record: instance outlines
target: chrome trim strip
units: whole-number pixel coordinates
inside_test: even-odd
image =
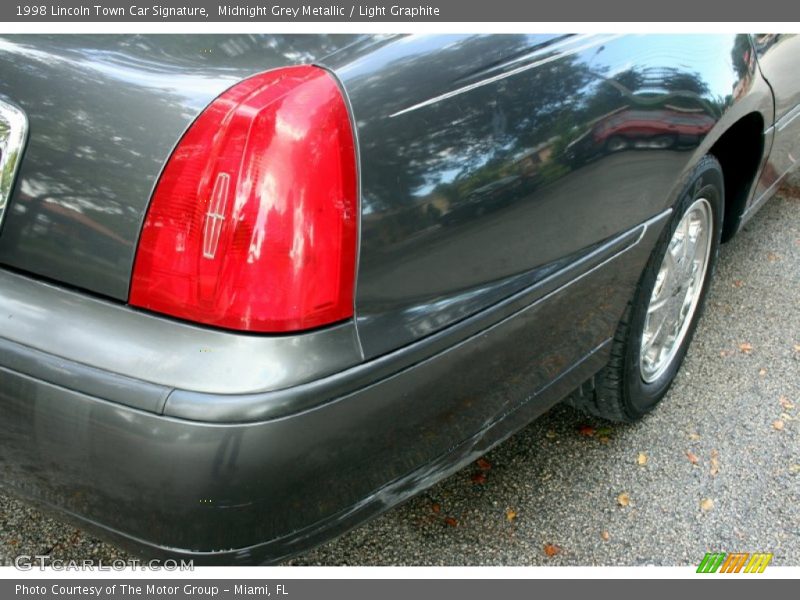
[[[799,104],[785,114],[777,121],[776,120],[775,126],[778,131],[782,131],[792,123],[796,119],[800,116],[800,104]]]
[[[573,44],[577,41],[583,42],[588,39],[588,43],[582,43],[573,47],[561,48],[568,44],[564,42],[543,49],[534,53],[530,57],[541,54],[547,54],[542,58],[499,74],[445,93],[408,107],[389,115],[390,119],[439,102],[493,83],[568,56],[579,53],[599,45],[607,43],[615,39],[623,37],[628,34],[609,34],[597,35],[591,34],[579,36],[570,42]]]

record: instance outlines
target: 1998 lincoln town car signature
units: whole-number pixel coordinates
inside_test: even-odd
[[[800,38],[788,35],[204,36],[36,36],[0,38],[0,463],[3,487],[61,511],[121,544],[154,556],[179,556],[220,563],[276,561],[323,541],[400,502],[474,459],[564,398],[596,415],[623,422],[640,418],[661,400],[681,364],[699,315],[721,241],[729,240],[773,191],[800,155]]]

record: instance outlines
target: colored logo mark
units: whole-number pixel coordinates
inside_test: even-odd
[[[723,553],[706,553],[703,559],[697,569],[696,573],[763,573],[773,556],[773,553]]]

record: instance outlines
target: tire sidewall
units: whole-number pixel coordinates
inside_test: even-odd
[[[629,418],[636,419],[648,412],[664,397],[680,368],[703,310],[717,260],[722,226],[724,189],[723,175],[720,165],[713,157],[705,157],[688,178],[688,184],[684,186],[669,222],[660,236],[644,271],[632,305],[630,336],[625,353],[625,363],[623,393],[624,408]],[[711,248],[705,275],[697,305],[685,335],[669,366],[660,377],[649,383],[642,379],[640,367],[640,354],[645,320],[656,278],[670,241],[681,219],[691,205],[699,198],[705,198],[711,206],[713,226]]]

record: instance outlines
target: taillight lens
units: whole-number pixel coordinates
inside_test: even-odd
[[[156,187],[145,220],[136,257],[129,300],[132,305],[192,321],[232,329],[263,332],[284,332],[313,328],[352,317],[358,210],[355,148],[349,115],[340,90],[330,74],[312,65],[272,70],[247,79],[222,94],[196,119],[173,152]]]

